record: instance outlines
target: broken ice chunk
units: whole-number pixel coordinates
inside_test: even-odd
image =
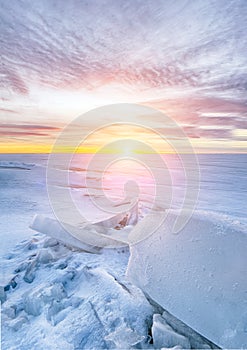
[[[128,349],[133,346],[136,345],[141,342],[145,339],[145,336],[139,334],[132,330],[132,329],[124,327],[121,327],[109,334],[104,338],[106,339],[104,340],[113,342],[116,348],[117,349],[124,348]]]
[[[106,235],[107,231],[105,227],[98,224],[87,224],[86,226],[82,227],[73,226],[66,223],[61,223],[54,219],[42,216],[43,215],[36,215],[30,227],[35,230],[42,233],[46,234],[52,237],[66,245],[77,249],[86,251],[92,253],[99,253],[101,248],[106,247],[121,247],[126,245],[126,243],[119,239],[114,238]]]
[[[154,314],[153,317],[152,334],[153,338],[154,348],[156,349],[164,347],[169,348],[180,345],[183,349],[191,349],[190,343],[188,339],[185,337],[175,332],[166,322],[162,317],[162,316],[158,314]]]

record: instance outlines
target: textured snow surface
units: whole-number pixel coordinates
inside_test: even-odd
[[[127,273],[131,280],[135,283],[154,300],[165,309],[206,337],[218,345],[227,348],[247,348],[247,334],[246,330],[247,312],[247,257],[246,253],[247,241],[247,236],[244,229],[239,223],[229,222],[218,215],[202,213],[195,213],[191,220],[179,234],[171,234],[176,214],[175,212],[169,215],[164,225],[157,230],[154,234],[143,241],[130,247],[131,254]],[[147,217],[135,227],[133,235],[143,234],[151,219]],[[157,222],[157,216],[153,215],[153,223]]]
[[[23,241],[2,261],[5,265],[5,272],[0,284],[0,297],[2,304],[2,350],[65,349],[154,349],[168,347],[180,348],[185,346],[189,349],[208,348],[213,348],[212,344],[171,315],[147,300],[142,291],[128,280],[125,273],[129,257],[129,253],[127,248],[112,250],[103,250],[101,254],[93,254],[69,249],[55,239],[37,233],[29,240]]]
[[[2,321],[3,325],[2,336],[2,350],[21,349],[74,349],[129,348],[140,343],[148,345],[148,330],[151,326],[152,320],[153,308],[146,299],[141,290],[127,281],[124,275],[129,255],[127,250],[105,251],[99,255],[90,254],[83,252],[72,251],[50,238],[40,235],[35,235],[31,241],[26,241],[19,245],[8,257],[5,262],[9,267],[11,274],[6,273],[0,293],[2,301]]]

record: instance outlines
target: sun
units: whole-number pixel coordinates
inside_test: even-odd
[[[121,148],[121,153],[126,157],[130,157],[137,153],[136,150],[132,144],[131,143],[128,145],[124,145],[122,149]]]

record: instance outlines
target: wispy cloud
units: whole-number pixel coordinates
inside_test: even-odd
[[[15,137],[22,136],[50,136],[49,134],[45,133],[36,132],[28,131],[4,131],[0,130],[0,136],[2,136],[8,138],[13,136]]]
[[[41,97],[47,89],[57,95],[61,94],[56,107],[58,111],[54,115],[60,116],[59,107],[66,99],[64,91],[97,93],[103,99],[114,92],[114,96],[124,88],[126,101],[136,95],[136,102],[144,102],[161,109],[183,126],[188,135],[193,138],[205,137],[209,139],[217,137],[234,139],[236,135],[228,130],[229,125],[239,129],[246,129],[247,101],[247,60],[246,49],[247,45],[246,24],[247,2],[243,0],[236,1],[214,0],[145,1],[135,0],[130,2],[113,0],[77,1],[42,0],[40,3],[29,0],[16,0],[8,1],[0,0],[1,8],[1,17],[0,32],[2,59],[0,70],[3,107],[2,113],[17,113],[30,102],[34,112],[41,107]],[[7,128],[13,132],[27,131],[27,135],[55,132],[56,128],[42,126],[38,127],[24,122],[26,116],[18,114],[16,130],[12,130],[12,125]],[[207,132],[199,127],[210,125],[210,120],[206,113],[221,113],[220,117],[214,117],[211,125],[223,125],[221,130]],[[52,113],[47,110],[53,108],[52,98],[40,113],[40,119],[48,119]],[[7,116],[3,118],[6,127]],[[71,107],[76,104],[71,100]],[[112,87],[109,93],[108,86]]]
[[[6,124],[2,123],[1,125],[0,123],[0,129],[18,129],[29,130],[27,129],[36,130],[44,130],[59,131],[60,129],[61,128],[45,125],[27,124]]]
[[[247,64],[246,51],[247,40],[245,35],[246,11],[247,6],[245,1],[231,2],[226,5],[225,1],[185,1],[158,1],[154,3],[150,1],[143,2],[136,0],[130,3],[123,1],[102,1],[86,2],[73,0],[69,2],[51,1],[43,1],[39,4],[26,0],[14,0],[10,2],[2,1],[2,23],[1,27],[4,76],[10,87],[21,93],[28,93],[28,86],[35,78],[45,84],[63,88],[84,86],[88,88],[94,88],[113,81],[126,84],[135,84],[150,87],[158,87],[183,86],[209,88],[213,90],[246,89],[246,74],[243,68]]]
[[[23,140],[27,142],[28,142],[30,139],[31,143],[39,142],[43,139],[47,140],[47,138],[49,142],[52,142],[57,132],[60,131],[60,128],[52,126],[45,125],[27,124],[11,124],[1,123],[0,126],[0,135],[2,139],[2,141],[8,139],[19,140]]]

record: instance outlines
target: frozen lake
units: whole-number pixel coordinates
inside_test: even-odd
[[[143,291],[165,309],[210,340],[223,347],[242,346],[245,342],[245,325],[246,309],[244,304],[246,289],[245,269],[246,221],[246,155],[199,155],[200,189],[193,218],[183,230],[181,235],[171,235],[171,222],[167,221],[152,235],[138,244],[130,245],[130,256],[128,250],[107,250],[98,255],[73,251],[61,245],[44,235],[38,234],[28,228],[35,213],[53,216],[48,198],[46,176],[48,155],[7,155],[1,155],[0,164],[1,192],[0,207],[1,256],[5,255],[1,276],[1,283],[7,289],[2,296],[4,302],[2,311],[4,328],[3,343],[6,349],[15,344],[26,350],[54,341],[52,348],[68,348],[68,341],[77,346],[81,339],[88,339],[89,345],[98,348],[106,348],[113,343],[126,348],[137,343],[148,341],[147,319],[152,329],[154,344],[158,344],[163,319],[157,315],[141,291]],[[161,164],[155,163],[152,155],[140,155],[138,163],[126,158],[113,164],[111,155],[100,155],[96,162],[92,164],[92,155],[77,155],[71,162],[67,172],[63,156],[59,156],[52,172],[50,183],[61,195],[59,202],[63,208],[63,189],[68,189],[72,201],[82,216],[91,221],[106,217],[106,212],[89,198],[99,200],[105,196],[113,201],[117,207],[125,197],[124,184],[131,179],[139,186],[139,208],[143,216],[151,208],[155,198],[162,193],[160,205],[167,206],[166,194],[171,190],[173,194],[171,208],[180,209],[186,187],[192,194],[194,184],[186,185],[186,176],[182,162],[174,155],[163,155],[162,160],[167,165],[168,173],[164,171]],[[178,332],[172,332],[173,345],[189,343],[189,332],[183,338]],[[142,233],[150,228],[150,219],[147,215],[133,230],[137,229]],[[197,172],[194,163],[187,162],[187,173]],[[13,305],[21,313],[12,314]],[[155,226],[161,212],[156,211]],[[61,298],[58,309],[54,301]],[[18,336],[12,336],[15,330],[19,331]],[[196,344],[195,348],[201,348],[203,344]],[[69,175],[66,182],[63,174]],[[109,304],[105,313],[106,300]],[[93,335],[99,331],[99,338]],[[127,279],[125,272],[128,264]],[[114,229],[114,235],[120,232]]]
[[[18,242],[31,236],[33,232],[28,227],[35,213],[52,214],[46,190],[46,169],[48,154],[1,154],[0,159],[0,175],[1,185],[0,208],[1,255],[9,252]],[[219,214],[242,225],[246,225],[246,212],[247,192],[246,188],[247,172],[247,154],[211,154],[198,156],[201,177],[199,194],[196,209]],[[123,198],[123,184],[129,180],[133,180],[138,183],[140,190],[140,201],[142,206],[147,208],[151,206],[155,193],[155,180],[149,170],[142,165],[152,162],[152,155],[142,156],[143,164],[127,160],[120,161],[106,169],[103,179],[103,191],[99,181],[101,174],[100,169],[90,169],[91,179],[86,183],[85,179],[86,169],[93,155],[80,155],[71,161],[69,180],[72,196],[81,208],[88,219],[93,219],[95,215],[100,217],[105,215],[89,200],[86,185],[91,185],[96,196],[105,195],[115,200]],[[181,165],[173,155],[164,155],[171,176],[174,180],[172,185],[175,196],[174,205],[176,207],[184,190],[185,180]],[[64,171],[62,158],[57,167],[61,173]],[[58,176],[54,181],[55,185],[63,186]],[[169,186],[169,184],[164,176],[164,186]],[[107,156],[101,155],[102,159]]]

